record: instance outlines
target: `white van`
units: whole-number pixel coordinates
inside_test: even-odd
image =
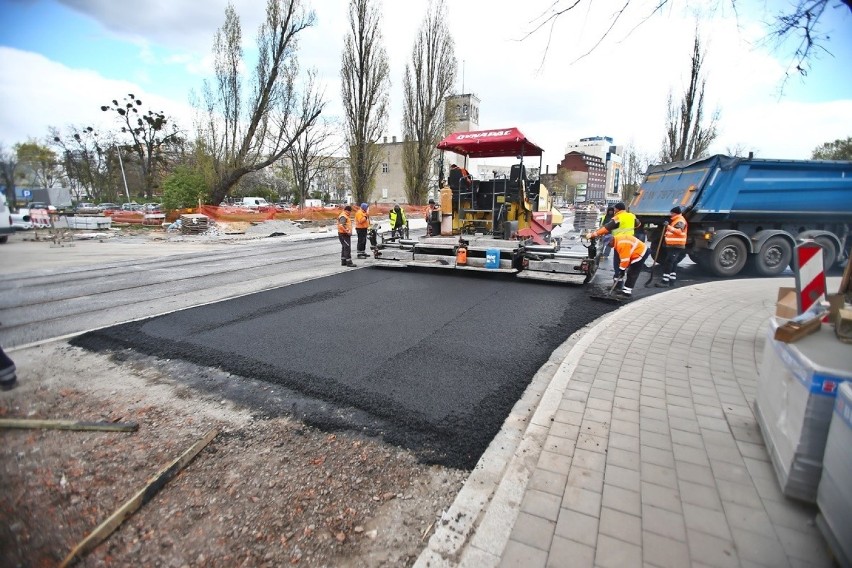
[[[271,207],[271,204],[261,197],[243,197],[237,204],[238,206],[243,207],[254,209],[269,207]]]
[[[5,194],[0,191],[0,243],[6,243],[8,239],[8,235],[13,233],[14,229],[12,225],[11,211],[7,205]]]

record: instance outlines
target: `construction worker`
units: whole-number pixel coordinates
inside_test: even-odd
[[[458,166],[457,164],[451,164],[450,166],[449,179],[450,185],[457,185],[456,189],[469,189],[472,185],[472,179],[470,174],[466,168]]]
[[[407,219],[405,213],[397,203],[389,213],[391,233],[392,240],[396,235],[400,238],[402,238],[404,234],[404,229],[407,224]]]
[[[342,266],[351,267],[357,266],[351,262],[351,241],[352,219],[351,220],[352,208],[350,205],[346,205],[340,214],[337,219],[337,226],[338,234],[342,249],[341,252],[341,262]]]
[[[614,282],[623,281],[623,285],[618,294],[622,299],[631,299],[632,291],[647,258],[650,253],[650,249],[645,242],[629,234],[618,234],[613,237],[615,250],[619,259],[619,265],[614,274]]]
[[[611,220],[595,231],[586,234],[585,237],[589,239],[608,234],[612,234],[613,238],[619,235],[627,235],[634,236],[636,229],[641,227],[641,223],[633,214],[626,211],[626,207],[623,202],[619,202],[614,205],[614,214]],[[618,251],[613,244],[614,255],[613,262],[613,271],[617,270],[619,265],[619,260]]]
[[[436,222],[440,227],[440,206],[436,203],[434,199],[429,199],[425,213],[425,218],[427,225],[427,236],[433,236],[433,227]]]
[[[601,259],[608,259],[612,245],[612,234],[604,234],[601,239]],[[605,212],[599,219],[598,227],[604,227],[614,216],[615,211],[613,206],[608,206]]]
[[[662,280],[654,285],[657,287],[669,287],[674,286],[676,279],[676,266],[682,260],[685,255],[685,248],[687,236],[688,224],[685,218],[683,217],[681,208],[676,206],[671,209],[670,214],[670,221],[665,227],[664,237],[665,251],[665,256],[662,262],[663,271]]]
[[[357,259],[368,258],[366,251],[367,234],[370,223],[368,212],[368,203],[362,203],[355,213],[355,228],[357,236]]]

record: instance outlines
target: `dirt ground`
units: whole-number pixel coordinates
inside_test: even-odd
[[[0,428],[0,566],[56,566],[93,529],[142,488],[149,479],[213,428],[219,433],[183,470],[78,563],[82,566],[330,566],[359,567],[412,565],[466,479],[467,472],[418,464],[408,452],[350,433],[317,431],[291,419],[258,417],[226,400],[215,400],[183,385],[167,362],[125,360],[118,356],[94,354],[57,342],[16,351],[19,386],[0,394],[0,418],[64,419],[139,423],[137,432],[123,433]]]

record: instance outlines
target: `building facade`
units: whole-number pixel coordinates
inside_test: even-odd
[[[604,204],[606,200],[607,169],[603,160],[597,156],[576,151],[572,151],[567,153],[563,159],[557,166],[557,178],[573,184],[575,191],[574,204]]]
[[[604,162],[606,173],[606,180],[604,202],[612,204],[622,200],[622,162],[623,146],[615,146],[613,138],[606,136],[592,136],[569,142],[566,146],[566,153],[575,152],[596,156]]]
[[[378,145],[381,157],[375,178],[375,187],[369,201],[379,203],[407,203],[405,188],[405,178],[403,166],[403,142],[393,135],[389,141],[386,135]],[[445,101],[445,116],[447,127],[446,135],[456,132],[478,130],[480,99],[474,94],[449,95]],[[440,163],[440,157],[436,151],[434,164],[430,182],[429,198],[436,198]],[[444,156],[443,170],[446,177],[450,164],[454,163],[462,165],[464,158],[448,151]],[[468,169],[474,176],[477,170],[475,165],[469,164]]]

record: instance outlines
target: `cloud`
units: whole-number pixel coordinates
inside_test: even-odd
[[[91,70],[67,68],[40,55],[0,46],[0,58],[6,76],[15,77],[15,81],[0,82],[0,124],[1,142],[8,146],[31,138],[42,139],[48,135],[48,128],[54,126],[63,130],[69,125],[90,126],[103,130],[116,128],[111,115],[100,110],[101,105],[132,92],[150,109],[162,110],[184,128],[190,128],[192,113],[188,105],[151,94],[134,82],[108,79]]]

